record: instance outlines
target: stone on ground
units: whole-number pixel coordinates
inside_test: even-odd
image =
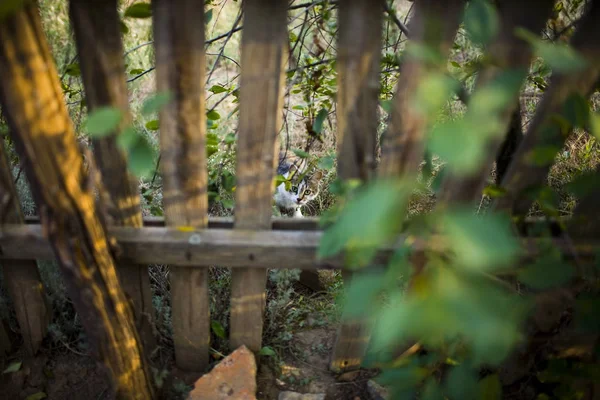
[[[278,400],[325,400],[325,394],[305,394],[289,391],[280,392],[280,393],[278,397]]]
[[[196,382],[193,389],[188,396],[188,400],[226,400],[230,399],[243,400],[256,400],[256,373],[257,371],[255,358],[252,352],[244,346],[241,346],[215,366],[211,372],[200,377]]]

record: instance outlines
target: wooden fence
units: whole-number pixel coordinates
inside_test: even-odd
[[[35,260],[58,258],[65,274],[74,276],[70,294],[93,310],[101,300],[83,290],[85,281],[116,292],[111,284],[114,255],[122,288],[132,300],[137,330],[147,350],[155,345],[150,327],[153,317],[147,263],[170,264],[173,331],[176,362],[181,369],[203,371],[208,364],[210,331],[208,265],[233,266],[230,341],[233,348],[243,344],[257,352],[261,347],[267,268],[342,268],[342,258],[319,260],[314,256],[322,233],[314,219],[273,219],[271,203],[282,111],[287,41],[287,0],[243,0],[244,14],[235,219],[208,219],[205,100],[204,9],[192,0],[153,0],[157,85],[158,91],[171,91],[175,100],[160,114],[160,128],[165,219],[142,219],[136,181],[127,173],[125,156],[116,143],[115,135],[93,141],[94,157],[108,201],[105,214],[95,204],[92,185],[83,171],[82,157],[64,103],[57,72],[51,60],[34,5],[30,5],[0,25],[0,99],[40,212],[40,219],[23,219],[4,150],[0,153],[0,213],[3,225],[0,234],[0,258],[27,350],[34,354],[43,338],[50,313],[43,299],[43,289]],[[384,1],[347,0],[339,2],[338,76],[337,111],[338,174],[342,178],[372,179],[375,175],[377,114]],[[71,12],[89,111],[106,105],[129,112],[116,0],[71,0]],[[410,106],[419,76],[427,72],[427,64],[411,59],[403,67],[378,174],[398,177],[416,171],[423,157],[426,122]],[[416,2],[415,14],[407,31],[413,41],[435,46],[447,56],[456,32],[464,3],[458,0],[423,0]],[[555,81],[537,118],[543,122],[556,107],[554,93],[576,92],[587,96],[599,76],[598,47],[588,45],[597,35],[598,4],[596,0],[573,41],[593,63],[583,74]],[[532,203],[517,196],[526,185],[543,184],[550,166],[538,167],[528,162],[527,153],[541,142],[540,124],[533,121],[504,178],[508,194],[499,206],[510,211],[515,203],[520,213]],[[358,368],[370,338],[363,321],[347,321],[341,326],[330,366],[338,371]],[[490,157],[479,172],[466,178],[449,177],[444,202],[471,202],[477,200],[502,141],[489,142]],[[507,67],[528,65],[531,55],[529,47],[512,35],[501,35],[493,46],[505,56]],[[583,240],[574,245],[560,235],[554,239],[558,247],[579,257],[595,257],[596,242]],[[549,16],[543,13],[525,20],[501,14],[505,32],[521,25],[538,32]],[[425,21],[442,16],[440,35],[425,36]],[[537,238],[523,237],[523,244],[530,256],[537,254]],[[119,306],[103,300],[108,318],[120,315]],[[534,2],[549,14],[553,1],[539,0]],[[498,73],[490,67],[482,72],[482,83]],[[588,213],[594,201],[583,201],[577,213]],[[515,108],[510,108],[503,121],[507,131]],[[558,133],[550,139],[561,146],[566,138]],[[379,254],[381,262],[390,256],[391,248]],[[129,337],[115,326],[115,336]],[[425,248],[427,243],[416,242],[415,247]]]

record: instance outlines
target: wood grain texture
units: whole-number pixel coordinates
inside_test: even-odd
[[[407,57],[402,63],[399,82],[394,99],[390,123],[383,139],[381,161],[378,174],[386,177],[416,174],[424,156],[424,134],[428,122],[424,117],[415,107],[415,96],[419,83],[429,70],[426,64],[416,58]],[[410,42],[430,46],[438,52],[442,58],[447,57],[457,31],[465,4],[464,0],[420,0],[414,4],[415,9],[414,14],[409,22]]]
[[[536,12],[523,12],[521,0],[508,0],[498,3],[498,12],[502,28],[496,38],[491,44],[488,51],[492,58],[479,74],[476,84],[475,91],[481,89],[505,72],[517,69],[528,69],[531,61],[532,49],[530,44],[516,35],[517,29],[522,28],[538,35],[544,27],[552,11],[555,2],[551,0],[530,0],[528,7]],[[484,146],[485,154],[479,168],[470,174],[458,176],[450,174],[443,183],[440,199],[442,203],[460,202],[465,203],[477,201],[481,199],[483,189],[489,177],[492,165],[499,152],[513,120],[519,125],[516,129],[520,130],[521,115],[515,115],[515,110],[519,110],[519,99],[517,93],[502,111],[499,122],[498,135],[488,138]]]
[[[101,107],[116,107],[124,113],[123,126],[131,120],[129,112],[127,88],[120,29],[120,22],[117,10],[117,0],[70,0],[70,16],[73,25],[85,91],[85,97],[89,112]],[[128,173],[125,153],[116,145],[116,133],[100,139],[92,140],[94,158],[101,175],[102,185],[98,188],[107,214],[106,223],[119,226],[142,227],[142,216],[136,178]],[[125,263],[119,266],[119,277],[124,290],[131,300],[136,320],[136,324],[146,350],[149,355],[156,347],[156,341],[153,335],[154,312],[148,271],[145,266]]]
[[[68,293],[82,322],[93,353],[107,369],[116,397],[126,399],[153,399],[153,390],[131,308],[120,285],[103,223],[98,216],[93,190],[85,170],[73,127],[68,115],[57,72],[44,36],[36,3],[29,3],[4,20],[0,26],[0,99],[17,152],[21,159],[37,206],[41,213],[44,237],[48,237],[54,253],[59,262]]]
[[[366,181],[374,176],[377,126],[377,110],[379,89],[380,55],[384,2],[367,0],[348,0],[340,4],[339,13],[339,31],[337,67],[339,86],[337,100],[337,109],[338,131],[337,135],[338,175],[341,179],[358,179]],[[339,372],[360,368],[370,338],[369,321],[360,319],[345,319],[339,328],[330,362],[330,369]],[[343,270],[344,285],[348,286],[353,278],[353,274]]]
[[[344,265],[342,256],[319,260],[316,255],[323,231],[286,231],[223,229],[209,229],[192,231],[173,228],[155,227],[136,228],[122,227],[110,227],[107,235],[115,239],[115,255],[117,259],[125,260],[141,264],[171,264],[180,268],[194,267],[198,265],[261,269],[267,268],[332,269],[341,269]],[[19,224],[17,225],[4,225],[0,231],[0,259],[53,259],[55,255],[50,242],[45,236],[41,225]],[[588,237],[573,245],[564,241],[562,237],[558,236],[552,238],[554,245],[567,257],[571,257],[575,252],[583,258],[593,257],[600,246],[600,237]],[[449,250],[445,247],[443,237],[434,235],[426,241],[417,238],[412,246],[413,251],[425,250],[442,253]],[[521,237],[523,257],[533,257],[538,254],[538,248],[548,239],[544,237]],[[383,248],[374,260],[374,264],[385,264],[389,256],[397,246],[391,245]],[[406,236],[401,235],[397,242],[399,246],[406,241]],[[25,252],[22,245],[28,242],[28,247]],[[548,221],[540,223],[548,227]]]
[[[502,182],[503,187],[508,192],[494,204],[494,208],[507,211],[516,216],[525,216],[532,204],[532,199],[523,191],[545,185],[548,173],[553,163],[552,154],[556,155],[563,147],[571,132],[564,132],[559,124],[554,121],[556,114],[562,115],[565,102],[572,95],[580,95],[587,99],[594,89],[600,76],[600,45],[596,39],[600,34],[600,1],[595,0],[590,3],[590,8],[582,18],[577,27],[571,42],[572,47],[582,55],[588,62],[588,66],[584,70],[568,74],[558,72],[554,74],[541,102],[530,124],[526,134],[518,148],[513,161],[510,165]],[[544,158],[547,162],[537,162],[534,153],[537,148],[544,149]]]
[[[7,260],[2,262],[4,282],[14,306],[19,327],[26,351],[30,355],[36,354],[45,335],[52,314],[50,308],[45,299],[43,284],[35,260]],[[23,224],[24,220],[9,163],[6,156],[3,138],[0,138],[0,223]]]
[[[170,93],[172,100],[160,113],[161,171],[164,185],[163,202],[167,226],[190,226],[196,228],[205,228],[208,222],[207,167],[205,144],[206,139],[205,90],[204,13],[203,3],[193,0],[158,0],[152,2],[153,9],[156,56],[157,88],[159,93]],[[173,329],[176,363],[179,368],[191,371],[204,371],[209,364],[210,316],[208,286],[208,268],[203,268],[201,263],[198,268],[173,268],[170,272]]]
[[[236,176],[237,180],[234,229],[267,229],[271,226],[273,181],[277,157],[277,137],[282,124],[283,89],[285,52],[287,48],[287,2],[276,0],[243,0],[244,30],[242,37],[241,61],[240,112]],[[255,353],[261,349],[265,301],[266,269],[241,268],[233,271],[232,284],[230,346],[234,349],[244,344]],[[285,264],[282,259],[279,267]]]

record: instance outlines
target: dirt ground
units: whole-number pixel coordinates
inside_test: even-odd
[[[370,371],[358,371],[338,379],[328,371],[328,362],[334,343],[336,330],[332,328],[320,328],[297,332],[281,360],[281,369],[277,372],[265,362],[260,366],[257,377],[258,388],[257,398],[261,400],[276,400],[281,391],[291,391],[303,393],[326,393],[328,399],[370,400],[366,387],[367,382],[374,374]],[[102,368],[90,357],[69,353],[58,354],[42,350],[35,359],[27,359],[18,353],[0,361],[2,371],[15,362],[23,362],[18,371],[0,374],[0,398],[35,400],[39,399],[60,400],[107,400],[111,398],[107,378]],[[185,387],[177,371],[173,370],[171,374],[166,378],[161,395],[162,399],[185,399]]]

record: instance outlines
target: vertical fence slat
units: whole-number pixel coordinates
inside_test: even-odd
[[[339,87],[337,101],[338,143],[338,174],[341,179],[357,179],[368,180],[374,173],[377,124],[377,105],[380,84],[379,80],[383,14],[384,8],[383,0],[374,1],[368,0],[349,0],[341,3],[339,10],[339,34],[337,67]],[[344,321],[339,330],[330,365],[331,369],[337,372],[359,368],[369,342],[368,321],[360,320]],[[353,277],[350,273],[343,271],[344,282],[347,286]]]
[[[394,99],[390,124],[383,140],[381,162],[379,168],[379,174],[385,176],[403,176],[412,174],[417,172],[424,155],[424,142],[423,138],[428,121],[413,107],[418,84],[427,70],[427,66],[423,61],[413,57],[407,57],[403,62],[401,68],[401,75]],[[447,57],[457,31],[464,6],[464,0],[422,0],[415,2],[414,14],[409,23],[409,29],[411,33],[410,41],[433,47],[443,57]]]
[[[130,122],[123,52],[117,8],[117,0],[72,0],[70,6],[71,19],[73,24],[84,84],[88,111],[93,111],[99,107],[108,106],[119,108],[125,114],[124,123]],[[128,173],[125,155],[117,146],[115,135],[92,140],[94,157],[102,176],[103,188],[108,214],[108,223],[119,226],[142,227],[143,224],[136,178]],[[118,270],[121,283],[132,303],[139,333],[147,352],[153,351],[156,345],[152,327],[154,313],[148,272],[147,267],[120,261]]]
[[[237,167],[236,204],[234,229],[271,229],[273,180],[277,156],[277,136],[282,124],[282,116],[285,50],[287,45],[287,2],[278,0],[244,0],[243,7],[245,21],[242,42],[242,69],[240,93],[240,112]],[[265,299],[266,269],[240,268],[233,271],[232,285],[230,342],[233,349],[243,344],[253,351],[260,351],[261,345]]]
[[[191,226],[197,228],[206,228],[208,224],[207,172],[205,142],[206,126],[204,91],[205,86],[204,19],[203,2],[191,0],[154,0],[153,7],[156,56],[157,88],[160,93],[169,92],[173,100],[160,112],[161,156],[161,169],[163,177],[163,201],[167,226]],[[203,371],[208,364],[210,332],[210,316],[208,286],[208,266],[199,266],[192,268],[171,268],[170,273],[172,316],[176,362],[179,368],[192,371]]]
[[[17,318],[27,353],[32,355],[36,353],[46,333],[51,313],[44,297],[44,291],[37,264],[34,260],[8,260],[2,263],[4,280],[15,308]],[[20,224],[24,222],[23,216],[10,167],[4,148],[4,139],[0,137],[0,225],[5,223]]]
[[[22,9],[3,19],[0,25],[0,100],[18,153],[20,157],[42,220],[42,225],[58,260],[68,292],[81,319],[93,352],[105,365],[118,398],[153,399],[151,379],[139,340],[131,308],[119,283],[104,224],[98,215],[94,194],[88,180],[72,123],[69,117],[57,72],[42,27],[36,2],[26,2]]]

